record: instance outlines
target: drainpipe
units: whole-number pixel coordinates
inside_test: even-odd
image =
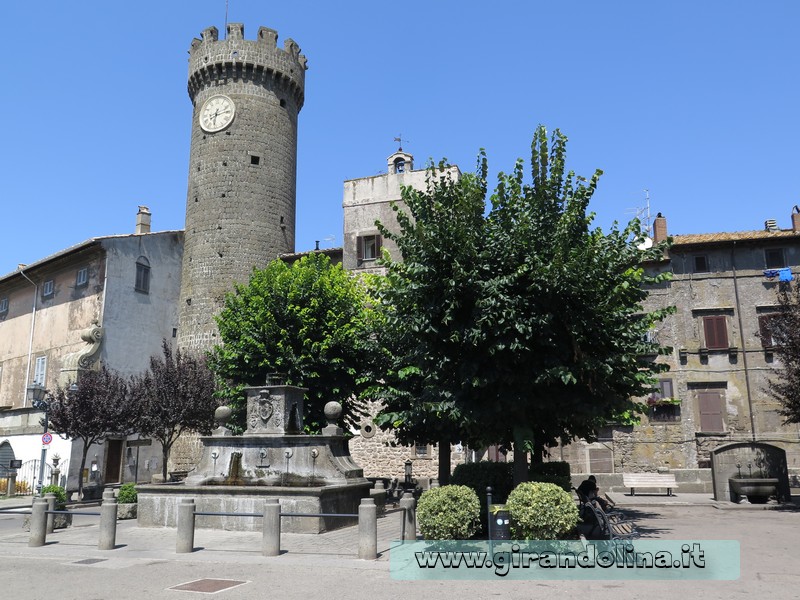
[[[38,292],[38,284],[34,283],[20,268],[20,274],[30,283],[36,288],[33,297],[32,316],[29,340],[29,346],[25,379],[25,387],[23,391],[23,408],[27,406],[27,390],[29,383],[32,352],[32,346],[35,324],[36,309]]]
[[[752,442],[756,442],[756,437],[755,424],[750,381],[746,346],[743,321],[740,303],[735,259],[736,241],[734,240],[731,254],[733,278],[737,317],[738,317],[740,336],[742,347],[742,353],[745,378],[747,399],[750,417],[751,431]]]

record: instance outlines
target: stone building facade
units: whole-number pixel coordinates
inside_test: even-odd
[[[150,356],[160,354],[162,339],[171,340],[177,329],[177,305],[183,244],[183,231],[150,232],[150,214],[146,207],[140,207],[135,234],[93,238],[29,265],[25,265],[0,279],[0,444],[24,462],[38,460],[40,456],[43,414],[32,407],[26,393],[28,386],[37,384],[52,392],[57,386],[66,387],[72,382],[80,383],[80,372],[102,364],[127,376],[148,368]],[[159,472],[160,448],[139,450],[139,473],[134,472],[134,454],[123,439],[112,439],[89,450],[87,482],[114,482],[150,479],[150,472]],[[77,489],[81,446],[55,436],[48,457],[59,454],[68,489]]]
[[[653,272],[672,272],[672,279],[650,289],[646,308],[654,309],[675,306],[676,311],[651,332],[662,345],[674,348],[671,354],[656,359],[669,365],[669,371],[660,375],[660,392],[646,399],[651,409],[637,427],[608,426],[595,444],[577,442],[559,450],[572,464],[575,472],[619,473],[625,471],[650,471],[658,469],[704,469],[710,467],[710,451],[729,442],[766,442],[785,449],[789,469],[800,469],[800,428],[796,425],[783,425],[779,403],[767,393],[768,382],[779,365],[768,337],[763,336],[764,325],[778,307],[776,293],[780,285],[796,285],[800,264],[800,214],[795,210],[791,216],[791,228],[779,229],[774,221],[768,221],[763,230],[722,233],[677,235],[663,261],[647,266]],[[654,240],[667,238],[666,219],[660,215],[654,222]]]
[[[188,93],[194,106],[186,210],[185,249],[182,277],[178,345],[181,349],[204,350],[218,343],[216,325],[214,320],[234,282],[246,283],[254,266],[263,267],[280,254],[294,251],[296,190],[297,122],[303,104],[306,60],[294,40],[286,39],[283,50],[277,47],[277,31],[260,27],[255,41],[244,40],[244,25],[228,23],[226,39],[220,40],[216,27],[207,28],[190,46]]]

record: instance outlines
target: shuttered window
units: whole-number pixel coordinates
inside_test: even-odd
[[[703,432],[723,432],[724,428],[722,410],[722,394],[720,390],[698,390],[697,395],[700,417],[700,430]]]
[[[46,376],[47,356],[41,356],[36,358],[34,376],[33,383],[39,385],[44,386]]]
[[[705,347],[709,349],[726,349],[729,347],[727,331],[727,318],[723,315],[709,316],[703,317],[705,340]]]
[[[357,237],[357,259],[360,266],[362,262],[376,260],[380,255],[382,243],[382,237],[379,235],[370,235],[368,236],[361,236]]]

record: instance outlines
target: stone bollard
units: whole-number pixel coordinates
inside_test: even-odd
[[[113,550],[116,546],[116,534],[118,505],[112,489],[108,489],[104,491],[102,498],[98,549],[103,550]]]
[[[48,493],[44,495],[44,498],[47,503],[47,510],[48,512],[46,522],[47,522],[46,526],[47,534],[54,533],[55,515],[50,512],[55,510],[56,495],[53,493]]]
[[[278,556],[280,553],[280,531],[281,527],[280,514],[281,508],[278,499],[267,499],[264,506],[262,554],[265,556]]]
[[[10,498],[16,495],[16,469],[11,475],[10,474],[7,480],[6,497]]]
[[[440,487],[440,485],[438,479],[434,478],[430,480],[429,490],[430,489],[432,489]]]
[[[29,547],[35,547],[43,546],[46,542],[47,522],[47,501],[43,498],[37,497],[33,499],[32,512],[30,522],[30,530]]]
[[[177,507],[177,534],[176,553],[190,553],[194,550],[195,508],[194,499],[188,499],[186,498],[181,500]]]
[[[378,516],[383,516],[385,513],[386,496],[387,496],[383,482],[379,480],[374,484],[374,488],[370,490],[370,497],[375,501]]]
[[[377,557],[377,508],[372,498],[362,498],[358,511],[359,551],[359,559],[370,560],[375,560]]]
[[[410,491],[407,491],[400,500],[399,505],[402,510],[403,508],[403,541],[416,541],[416,501]]]

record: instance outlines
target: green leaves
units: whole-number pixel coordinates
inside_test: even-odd
[[[242,382],[252,385],[262,384],[270,372],[286,373],[290,384],[308,388],[306,396],[306,426],[315,432],[326,422],[322,412],[325,403],[334,399],[343,405],[345,422],[353,425],[361,415],[356,398],[366,386],[362,376],[377,353],[372,334],[375,312],[367,308],[370,300],[367,288],[322,253],[308,255],[291,265],[281,260],[272,261],[264,270],[254,270],[247,285],[240,285],[226,297],[225,305],[217,320],[223,344],[211,351],[210,365],[222,383],[222,395],[239,408],[238,417],[243,425],[242,402],[238,394]]]
[[[620,230],[616,224],[607,233],[592,227],[593,215],[587,211],[603,171],[597,170],[588,180],[566,169],[566,137],[557,129],[550,137],[542,126],[533,135],[529,182],[525,181],[524,161],[517,161],[511,173],[500,173],[486,213],[486,155],[480,151],[477,172],[455,180],[444,165],[430,166],[427,190],[403,189],[404,206],[396,206],[397,227],[379,224],[382,234],[396,242],[403,260],[384,259],[388,274],[377,298],[386,321],[378,336],[390,363],[373,390],[394,417],[384,423],[400,423],[400,439],[434,442],[443,439],[481,443],[511,443],[515,426],[527,426],[539,447],[577,436],[590,436],[607,420],[640,408],[629,400],[649,393],[656,373],[664,367],[640,358],[661,351],[656,343],[645,340],[648,330],[671,310],[644,313],[645,285],[665,280],[669,274],[647,275],[642,264],[660,259],[664,244],[644,251],[637,249],[644,232],[637,220]],[[441,401],[447,409],[431,411]]]

